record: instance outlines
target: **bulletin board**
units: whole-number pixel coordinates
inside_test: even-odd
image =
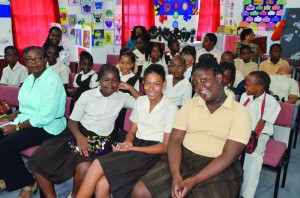
[[[160,17],[159,18],[159,23],[164,24],[166,20],[167,22],[172,24],[172,28],[179,28],[180,21],[179,20],[181,17],[186,23],[191,20],[193,15],[198,15],[199,5],[199,0],[167,0],[169,1],[161,0],[154,0],[154,5],[155,15]]]
[[[277,24],[281,21],[281,19],[284,14],[284,8],[283,8],[286,3],[286,0],[243,0],[244,6],[244,11],[242,12],[243,20],[249,23],[254,23],[262,25],[266,27],[267,28],[275,28]]]
[[[300,8],[290,8],[288,9],[287,10],[288,14],[287,12],[286,24],[282,32],[280,43],[281,44],[283,49],[282,53],[282,57],[286,57],[288,58],[298,52],[300,52]]]
[[[76,25],[82,25],[91,27],[91,35],[90,46],[93,57],[95,63],[106,63],[106,54],[112,54],[119,53],[121,46],[122,24],[122,0],[59,0],[60,14],[60,20],[62,27],[63,36],[63,40],[64,44],[66,43],[73,53],[72,54],[71,60],[74,61],[78,60],[77,53],[78,52],[76,40],[79,37],[76,37]]]
[[[10,1],[8,0],[3,0],[1,1],[0,2],[0,22],[1,26],[0,31],[0,57],[4,56],[4,48],[9,45],[13,45],[12,34],[11,14],[10,7]]]

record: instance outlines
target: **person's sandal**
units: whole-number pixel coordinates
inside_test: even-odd
[[[37,182],[35,182],[33,186],[27,186],[23,187],[20,194],[22,193],[22,191],[30,192],[32,194],[36,192],[38,190],[39,186]],[[20,196],[18,196],[18,198],[23,198]]]
[[[6,186],[5,182],[0,182],[0,192],[4,190],[5,188],[6,190]]]

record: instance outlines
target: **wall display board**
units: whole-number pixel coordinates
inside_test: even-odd
[[[92,38],[92,29],[90,26],[82,24],[83,25],[75,25],[75,40],[76,44],[75,46],[76,50],[75,51],[75,55],[76,61],[79,61],[79,56],[82,51],[86,51],[90,53],[91,53],[92,49],[91,51],[92,44],[91,46]]]
[[[243,0],[244,7],[244,11],[242,13],[243,19],[245,22],[252,23],[252,22],[260,25],[264,26],[269,29],[275,28],[277,24],[281,21],[282,16],[284,15],[284,8],[283,8],[286,3],[286,0]]]
[[[4,54],[4,48],[9,45],[13,45],[12,34],[11,12],[10,9],[10,1],[8,0],[1,0],[0,3],[0,28],[0,56],[1,58]]]

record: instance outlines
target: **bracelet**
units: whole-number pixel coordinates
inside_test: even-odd
[[[19,124],[16,124],[16,131],[19,131],[20,129]]]

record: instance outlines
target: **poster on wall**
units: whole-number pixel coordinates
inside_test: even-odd
[[[75,49],[75,55],[76,61],[79,61],[79,56],[82,51],[86,51],[90,53],[91,53],[91,51],[92,43],[91,45],[92,39],[92,29],[90,26],[84,25],[76,25],[75,28],[75,41],[76,39],[75,44],[76,42]]]
[[[68,18],[68,13],[66,9],[67,8],[60,8],[60,21],[62,25],[65,25],[69,23]]]
[[[285,3],[286,5],[286,0],[244,0],[243,2],[244,6],[244,10],[242,13],[243,19],[245,22],[258,24],[267,28],[275,28],[277,24],[281,21],[281,19],[284,14],[284,9],[283,7]]]

